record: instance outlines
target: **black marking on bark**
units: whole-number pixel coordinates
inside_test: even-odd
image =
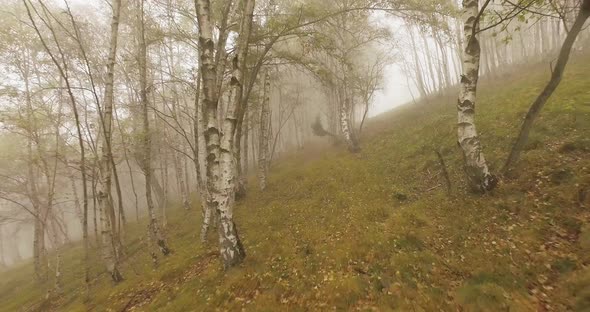
[[[458,102],[458,106],[463,109],[463,112],[467,113],[470,109],[472,114],[473,112],[473,108],[474,104],[470,100],[466,100],[462,101],[459,100]]]

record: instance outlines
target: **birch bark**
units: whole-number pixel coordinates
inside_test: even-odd
[[[234,150],[234,139],[237,119],[236,114],[241,98],[245,65],[244,61],[246,57],[254,5],[254,0],[246,0],[244,4],[233,64],[231,83],[233,97],[229,102],[222,125],[223,134],[219,129],[218,120],[218,111],[219,97],[217,85],[217,68],[214,55],[213,24],[211,16],[210,0],[195,0],[195,4],[199,28],[200,60],[201,73],[203,78],[203,104],[206,129],[204,134],[207,147],[207,167],[208,210],[214,208],[219,220],[219,241],[221,258],[225,269],[237,265],[244,259],[245,255],[233,218],[233,211],[235,199],[236,169]]]
[[[101,146],[101,158],[99,162],[100,183],[98,183],[97,198],[99,206],[101,224],[102,254],[103,260],[112,279],[116,283],[121,281],[122,277],[118,269],[118,253],[115,247],[115,240],[114,229],[116,222],[114,210],[113,199],[111,192],[112,176],[111,160],[112,154],[111,148],[113,105],[114,83],[114,72],[116,60],[119,20],[121,4],[121,0],[113,0],[113,13],[111,21],[111,34],[108,59],[107,64],[107,76],[105,84],[105,93],[103,109],[101,120],[102,132],[103,138]]]
[[[479,76],[480,54],[480,45],[477,36],[477,32],[479,28],[479,23],[478,19],[479,11],[477,0],[463,0],[464,41],[463,52],[463,74],[461,75],[460,90],[457,108],[458,110],[458,143],[462,151],[464,158],[464,167],[470,188],[475,191],[484,192],[492,190],[498,184],[495,176],[491,174],[485,159],[475,125],[475,114],[476,92]]]

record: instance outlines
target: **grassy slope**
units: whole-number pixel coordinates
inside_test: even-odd
[[[197,208],[190,212],[176,211],[169,221],[168,236],[175,254],[163,260],[157,271],[152,268],[142,240],[130,241],[130,258],[124,265],[125,282],[112,288],[104,276],[96,280],[88,306],[96,311],[133,309],[150,311],[225,310],[275,310],[368,309],[414,311],[448,310],[489,311],[536,311],[546,306],[557,311],[590,309],[590,193],[585,200],[585,207],[579,203],[580,188],[590,191],[590,62],[584,58],[573,61],[560,88],[541,114],[519,168],[519,176],[502,183],[494,193],[483,196],[466,195],[462,181],[460,154],[456,147],[454,124],[456,119],[453,99],[440,99],[424,105],[402,107],[371,122],[360,155],[351,155],[339,149],[304,150],[284,159],[273,168],[268,192],[260,194],[252,180],[250,195],[238,205],[235,215],[248,256],[243,265],[223,274],[214,248],[201,247],[196,236],[200,218]],[[503,76],[481,84],[477,121],[485,152],[493,168],[500,167],[527,108],[546,80],[549,73],[544,69],[527,70],[518,76]],[[41,306],[34,299],[41,294],[30,281],[31,265],[2,273],[0,281],[0,312]],[[43,304],[44,310],[85,310],[79,295],[81,249],[73,247],[66,256],[68,267],[66,296]],[[433,149],[440,149],[445,157],[453,185],[452,195],[446,195],[438,163]],[[142,225],[130,229],[127,237],[136,237],[146,227]]]

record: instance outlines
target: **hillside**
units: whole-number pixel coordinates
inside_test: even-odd
[[[261,194],[252,178],[248,196],[238,204],[235,216],[247,254],[246,261],[239,267],[222,273],[216,251],[216,235],[211,234],[208,247],[198,243],[200,209],[195,206],[189,213],[177,208],[169,219],[167,234],[173,253],[153,269],[141,238],[146,225],[132,225],[126,234],[127,257],[122,267],[126,280],[113,288],[105,276],[99,276],[91,287],[92,297],[86,305],[93,311],[205,311],[213,310],[284,311],[350,310],[449,311],[590,311],[590,75],[590,57],[579,57],[573,60],[560,87],[539,118],[515,177],[503,180],[497,190],[485,196],[468,195],[462,182],[461,157],[455,142],[455,95],[402,107],[372,120],[362,141],[362,151],[357,155],[348,154],[342,147],[324,148],[309,146],[282,159],[272,168],[268,190]],[[517,74],[484,79],[479,90],[477,121],[485,153],[493,169],[500,168],[527,108],[548,77],[548,66],[525,68]],[[0,311],[40,310],[45,311],[81,311],[86,309],[82,299],[82,249],[73,245],[65,256],[65,296],[45,302],[31,279],[32,265],[26,264],[3,274],[0,280]],[[452,191],[448,195],[441,173],[441,167],[434,150],[440,150],[446,162],[452,183]]]

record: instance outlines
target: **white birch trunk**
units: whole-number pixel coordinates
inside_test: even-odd
[[[233,220],[233,209],[235,197],[236,168],[233,150],[233,142],[236,124],[236,111],[241,95],[243,68],[249,36],[254,4],[254,0],[247,0],[244,6],[236,54],[233,61],[233,72],[231,80],[231,84],[235,98],[229,102],[223,123],[223,135],[220,131],[218,124],[218,113],[217,70],[214,57],[213,23],[211,19],[211,9],[209,0],[195,0],[199,30],[200,56],[200,64],[203,81],[203,103],[206,127],[205,136],[207,147],[207,166],[208,210],[214,208],[219,218],[219,238],[220,252],[223,264],[226,269],[240,263],[246,257]]]
[[[494,188],[497,182],[496,178],[491,174],[482,151],[481,144],[476,130],[475,121],[475,109],[477,84],[479,76],[480,54],[480,45],[477,36],[477,32],[479,28],[477,18],[479,12],[477,0],[463,0],[464,39],[463,62],[463,74],[461,75],[460,90],[457,108],[458,108],[458,143],[463,153],[465,171],[468,178],[468,182],[470,186],[474,191],[485,192]]]
[[[214,208],[210,207],[208,199],[209,198],[207,184],[206,169],[204,173],[201,167],[203,165],[207,168],[207,161],[206,157],[207,153],[206,140],[204,135],[205,129],[205,125],[203,108],[201,104],[201,73],[199,70],[194,79],[196,83],[194,127],[195,139],[195,165],[198,188],[202,210],[202,215],[203,219],[200,231],[200,242],[205,243],[207,239],[207,234],[210,227],[211,217],[214,212]]]
[[[117,238],[115,237],[114,230],[116,223],[113,200],[111,193],[112,175],[111,161],[112,153],[111,149],[113,100],[114,86],[114,74],[116,58],[120,10],[121,4],[120,0],[113,1],[113,13],[111,21],[111,34],[109,52],[107,64],[107,78],[105,84],[105,97],[101,120],[101,126],[103,139],[101,146],[101,158],[99,162],[100,183],[98,183],[97,198],[99,206],[101,224],[102,252],[103,260],[112,279],[116,283],[121,281],[122,277],[118,269],[118,253],[115,247]]]
[[[351,110],[350,105],[350,100],[345,94],[345,98],[340,107],[340,126],[342,134],[347,145],[349,151],[355,153],[360,151],[360,149],[357,142],[352,129],[350,115]]]

